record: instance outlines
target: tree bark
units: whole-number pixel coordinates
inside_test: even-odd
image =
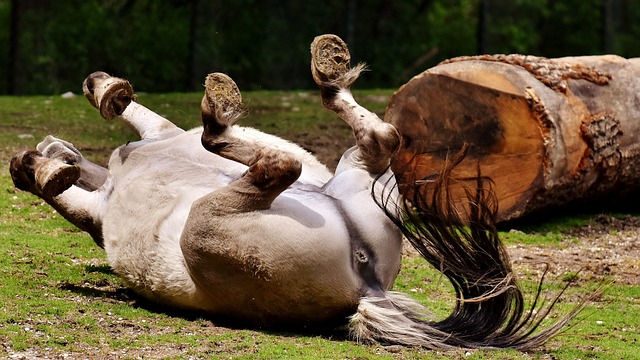
[[[10,33],[8,72],[7,74],[8,78],[9,94],[16,95],[20,93],[19,75],[21,72],[20,49],[21,23],[20,23],[22,11],[19,0],[12,0],[10,6],[11,6]]]
[[[477,176],[478,164],[482,175],[491,178],[499,206],[498,221],[515,219],[531,212],[580,200],[623,194],[640,188],[640,79],[640,59],[626,59],[612,55],[553,59],[518,55],[496,55],[459,58],[449,60],[413,78],[392,96],[385,118],[397,127],[403,136],[401,148],[392,165],[402,192],[411,197],[412,187],[406,185],[417,179],[425,178],[441,169],[445,161],[462,148],[465,143],[469,145],[468,155],[456,169],[455,176],[461,179]],[[464,194],[460,186],[451,193],[457,203]]]

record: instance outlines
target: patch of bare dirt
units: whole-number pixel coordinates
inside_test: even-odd
[[[562,275],[580,270],[578,279],[588,280],[609,279],[621,284],[632,285],[640,285],[640,217],[626,216],[619,218],[603,215],[599,215],[586,225],[563,235],[563,240],[559,246],[543,246],[517,245],[508,247],[514,266],[529,268],[533,267],[542,268],[537,264],[548,263],[552,274]]]
[[[342,131],[331,132],[319,134],[313,134],[307,133],[298,135],[295,141],[304,148],[311,152],[315,156],[332,171],[335,169],[344,151],[356,144],[350,132],[347,132],[341,129]]]

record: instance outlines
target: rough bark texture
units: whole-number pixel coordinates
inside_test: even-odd
[[[403,185],[415,179],[420,179],[434,173],[466,143],[470,145],[469,153],[458,169],[457,175],[461,178],[476,176],[479,163],[482,175],[492,178],[499,205],[498,220],[510,220],[536,210],[573,201],[621,194],[638,189],[640,184],[640,66],[640,59],[626,59],[612,55],[553,59],[519,55],[495,55],[458,58],[447,61],[415,77],[397,91],[391,99],[385,118],[397,127],[403,136],[402,146],[392,166],[398,177],[402,191],[411,191]],[[451,196],[458,198],[462,195],[460,186]]]

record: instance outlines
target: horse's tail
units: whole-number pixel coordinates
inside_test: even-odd
[[[449,189],[452,181],[451,171],[464,157],[464,149],[455,160],[450,161],[440,173],[432,177],[414,183],[427,188],[416,189],[412,198],[401,200],[402,211],[397,211],[390,203],[391,196],[377,200],[380,206],[401,229],[408,240],[426,260],[448,278],[455,290],[456,302],[452,314],[440,321],[431,321],[426,318],[427,312],[423,306],[405,296],[387,291],[384,298],[362,298],[357,311],[350,319],[351,336],[360,341],[372,341],[440,349],[455,347],[476,348],[487,347],[525,350],[537,347],[563,329],[587,303],[587,298],[567,314],[545,329],[539,329],[539,325],[547,315],[562,293],[553,299],[549,305],[539,310],[542,278],[529,310],[527,310],[523,295],[513,275],[508,255],[498,236],[495,226],[496,202],[488,180],[481,177],[474,178],[476,191],[466,190],[469,201],[468,221],[464,221],[453,204]]]

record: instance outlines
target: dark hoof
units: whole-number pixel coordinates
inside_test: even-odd
[[[33,156],[42,156],[42,154],[34,150],[30,150],[28,151],[22,151],[14,155],[10,161],[10,174],[15,187],[21,190],[31,192],[35,192],[35,181]]]
[[[130,83],[123,79],[113,77],[103,72],[94,72],[86,78],[83,84],[83,92],[85,96],[93,106],[99,109],[101,116],[106,119],[110,120],[121,115],[129,104],[136,98],[132,87]]]
[[[89,75],[84,81],[82,86],[83,92],[85,96],[94,107],[99,108],[98,102],[96,100],[94,96],[95,89],[98,82],[103,81],[111,77],[110,75],[106,73],[101,71],[97,71]]]
[[[35,176],[36,182],[36,186],[41,193],[45,196],[54,197],[59,195],[68,189],[78,181],[81,174],[79,166],[66,164],[50,159],[50,161],[44,163],[36,169]]]
[[[11,160],[10,165],[10,173],[14,184],[16,188],[33,193],[39,196],[54,197],[62,193],[76,183],[80,177],[80,168],[75,165],[70,165],[65,163],[58,159],[50,159],[45,157],[39,152],[34,150],[18,152]]]

